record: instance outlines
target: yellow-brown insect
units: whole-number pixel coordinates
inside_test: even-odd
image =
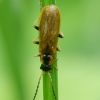
[[[51,65],[56,58],[55,59],[54,54],[57,52],[55,51],[60,51],[59,47],[57,46],[58,38],[58,37],[62,38],[64,37],[62,33],[60,31],[60,14],[59,10],[56,6],[52,5],[48,6],[47,6],[43,8],[41,12],[39,17],[36,21],[34,25],[34,29],[35,27],[38,31],[39,29],[39,36],[33,41],[33,43],[38,44],[39,44],[39,53],[41,53],[36,56],[40,56],[41,64],[42,62],[40,69],[42,69],[43,72],[48,72],[49,77],[51,78],[49,71],[52,69],[51,66]],[[37,21],[38,20],[39,22],[39,26],[37,26],[35,25]],[[36,41],[36,40],[38,37],[39,41]],[[41,75],[40,77],[39,81],[40,83]],[[35,95],[33,100],[35,99],[36,93]],[[38,86],[37,88],[36,92],[38,90]],[[52,78],[51,81],[52,83]]]
[[[34,26],[38,31],[39,29],[39,37],[38,35],[39,41],[35,41],[37,38],[33,41],[35,44],[39,44],[39,50],[40,54],[37,56],[40,56],[40,59],[42,63],[41,68],[44,71],[49,71],[51,69],[50,65],[53,61],[55,59],[54,55],[58,49],[59,52],[60,50],[57,45],[58,40],[58,36],[62,38],[65,37],[61,34],[60,29],[60,14],[59,10],[56,6],[52,5],[51,6],[47,6],[42,9],[40,16],[38,19],[39,21],[39,27],[35,25]]]

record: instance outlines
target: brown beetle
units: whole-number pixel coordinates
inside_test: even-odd
[[[50,76],[50,79],[52,84],[52,80],[49,72],[52,68],[51,69],[51,64],[54,63],[52,62],[58,58],[53,57],[55,56],[53,55],[57,52],[55,51],[60,51],[59,47],[57,45],[58,41],[58,37],[62,38],[64,37],[60,30],[60,13],[59,9],[55,6],[53,5],[49,5],[51,6],[45,6],[42,10],[39,17],[35,22],[34,27],[36,29],[39,31],[39,36],[35,39],[34,38],[33,43],[38,44],[39,44],[39,53],[41,53],[35,56],[40,56],[41,64],[42,62],[40,69],[43,71],[39,79],[39,80],[36,92],[33,100],[35,99],[39,85],[41,77],[43,73],[44,72],[48,72],[49,78]],[[56,97],[54,91],[53,84],[52,87],[55,98],[56,100]],[[39,22],[39,26],[36,26],[36,22],[38,21]],[[39,41],[35,41],[38,39],[39,39]]]

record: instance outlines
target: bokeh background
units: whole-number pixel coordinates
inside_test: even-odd
[[[61,29],[64,34],[65,38],[63,39],[59,39],[59,46],[60,46],[62,50],[61,52],[57,54],[58,56],[58,72],[59,96],[59,100],[100,100],[100,0],[63,0],[65,1],[60,0],[56,0],[56,4],[59,8],[61,12],[62,19],[61,20]],[[32,43],[33,39],[37,37],[38,33],[33,27],[33,24],[36,19],[39,15],[40,10],[39,5],[39,0],[0,0],[0,100],[32,100],[41,71],[39,68],[40,66],[40,62],[39,58],[34,58],[34,55],[38,54],[38,46]],[[38,94],[36,98],[36,100],[43,100],[42,83],[42,79],[41,82]]]

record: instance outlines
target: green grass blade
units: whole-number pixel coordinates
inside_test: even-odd
[[[54,93],[53,95],[52,87],[50,81],[50,77],[49,79],[48,73],[45,73],[43,76],[43,100],[55,100]],[[51,75],[53,85],[54,89],[54,92],[57,100],[58,100],[58,74],[56,69],[54,68],[57,67],[57,61],[53,61],[55,62],[52,64],[52,69],[50,73]],[[40,0],[40,2],[42,5],[42,7],[53,4],[54,6],[55,4],[55,0]],[[57,57],[57,54],[53,55],[56,57]]]

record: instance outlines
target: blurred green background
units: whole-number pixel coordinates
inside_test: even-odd
[[[61,12],[62,19],[61,20],[61,29],[65,36],[65,38],[63,39],[59,39],[59,46],[60,46],[62,50],[58,55],[58,68],[59,66],[58,74],[59,96],[59,100],[100,100],[100,0],[65,0],[67,1],[56,0],[56,4],[59,8]],[[32,43],[33,39],[37,37],[38,33],[33,27],[33,24],[36,19],[39,15],[40,10],[39,5],[39,0],[0,0],[0,100],[32,100],[41,71],[39,68],[40,66],[40,62],[39,58],[34,58],[34,55],[38,54],[38,46]],[[38,94],[36,98],[36,100],[43,100],[42,95],[43,94],[42,89],[42,80],[41,82]]]

